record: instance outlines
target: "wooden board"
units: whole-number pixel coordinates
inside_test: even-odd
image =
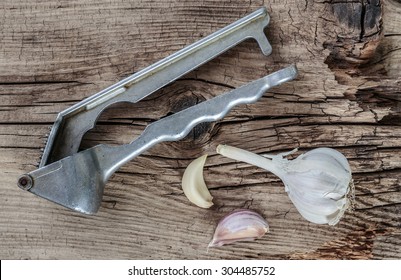
[[[273,1],[153,1],[97,0],[23,1],[3,0],[0,7],[0,259],[315,259],[401,259],[401,113],[401,2],[393,0],[381,1]],[[22,191],[16,187],[17,176],[35,169],[48,132],[58,112],[255,10],[265,5],[272,19],[266,33],[273,47],[273,54],[264,58],[254,41],[246,41],[140,103],[116,105],[104,112],[95,129],[87,133],[81,145],[84,149],[100,142],[115,145],[130,142],[150,122],[217,95],[293,63],[297,64],[300,74],[297,80],[272,89],[256,104],[237,107],[221,122],[199,126],[183,141],[158,145],[122,168],[108,182],[100,211],[96,216],[81,215]],[[222,142],[259,153],[277,153],[299,147],[301,152],[317,147],[333,147],[345,154],[349,160],[354,174],[356,199],[354,211],[348,212],[337,226],[317,225],[305,221],[295,209],[277,178],[263,170],[216,155],[215,147]],[[268,220],[272,232],[256,242],[246,242],[206,251],[219,218],[238,207],[257,210]],[[210,209],[200,209],[190,203],[182,193],[180,181],[185,167],[195,158],[205,153],[209,154],[204,174],[216,206]]]

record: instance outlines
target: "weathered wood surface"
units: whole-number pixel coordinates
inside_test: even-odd
[[[25,1],[3,0],[0,7],[0,259],[85,259],[89,258],[172,259],[267,259],[383,259],[401,258],[401,125],[401,63],[401,3],[397,1],[310,1],[157,1],[93,0]],[[85,216],[68,210],[18,189],[16,183],[18,175],[35,169],[49,128],[59,111],[249,13],[262,5],[266,5],[272,20],[266,32],[273,47],[272,55],[264,58],[254,41],[247,41],[138,104],[115,106],[104,113],[96,128],[85,136],[82,148],[100,143],[117,144],[130,142],[148,123],[295,62],[301,72],[297,80],[273,89],[254,105],[236,107],[222,122],[197,127],[190,136],[179,142],[161,144],[128,164],[115,174],[107,185],[101,209],[96,216]],[[355,211],[347,213],[336,227],[308,223],[298,214],[277,178],[255,167],[231,161],[215,154],[215,146],[220,143],[226,143],[260,153],[275,153],[298,147],[303,151],[316,147],[327,146],[336,148],[346,155],[353,169],[356,188]],[[259,211],[270,222],[271,232],[261,240],[206,251],[217,221],[228,212],[241,206]],[[216,207],[205,210],[191,205],[181,191],[180,179],[188,162],[205,153],[210,154],[205,171],[205,179],[215,200]]]

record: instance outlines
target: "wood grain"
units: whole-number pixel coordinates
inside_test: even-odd
[[[401,5],[399,1],[267,1],[213,1],[91,0],[27,1],[3,0],[0,6],[0,259],[313,259],[401,259],[401,126],[401,33]],[[118,104],[105,111],[94,129],[86,134],[80,147],[85,148],[101,143],[116,145],[129,142],[151,122],[293,63],[297,64],[300,74],[297,80],[272,89],[256,104],[237,107],[221,122],[197,126],[183,141],[158,145],[122,168],[108,182],[100,211],[96,216],[85,216],[68,210],[18,189],[15,184],[19,175],[35,169],[48,132],[58,112],[255,10],[261,6],[266,6],[272,19],[266,33],[273,47],[273,54],[264,58],[254,41],[248,40],[137,104]],[[338,226],[314,225],[304,220],[293,206],[278,179],[260,169],[216,155],[215,148],[221,142],[261,153],[277,153],[299,147],[301,152],[323,146],[336,148],[348,157],[354,174],[356,200],[354,211],[348,212]],[[256,242],[246,242],[207,251],[206,247],[220,218],[230,211],[241,207],[257,210],[268,220],[272,232]],[[180,183],[183,172],[191,160],[205,153],[209,154],[204,173],[216,206],[210,209],[200,209],[190,204],[183,194]]]

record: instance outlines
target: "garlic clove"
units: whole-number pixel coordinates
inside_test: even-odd
[[[317,148],[312,150],[305,153],[303,157],[303,158],[310,159],[315,159],[321,161],[329,162],[334,159],[333,165],[334,163],[345,170],[350,170],[350,167],[348,161],[343,154],[334,149],[330,148]]]
[[[239,241],[252,241],[257,238],[261,238],[265,233],[269,231],[269,227],[267,221],[260,215],[254,211],[246,209],[240,209],[230,213],[220,220],[217,226],[212,240],[207,247],[215,247],[233,243]]]
[[[187,198],[193,203],[199,207],[204,208],[210,208],[213,204],[212,200],[213,198],[210,193],[205,183],[203,175],[203,169],[207,156],[208,155],[203,155],[190,163],[186,169],[183,176],[182,181],[182,188]]]
[[[300,214],[307,220],[313,223],[320,224],[326,224],[333,225],[335,220],[338,222],[346,208],[348,207],[348,203],[346,199],[342,198],[338,200],[328,199],[317,196],[303,195],[296,191],[292,190],[288,193],[289,197]]]

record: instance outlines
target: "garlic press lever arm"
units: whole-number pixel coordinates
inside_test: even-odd
[[[270,88],[295,78],[297,73],[297,68],[293,65],[288,67],[238,88],[193,106],[148,125],[139,137],[129,144],[118,146],[105,146],[105,153],[100,153],[99,160],[105,181],[116,171],[123,165],[150,148],[156,144],[163,142],[181,140],[199,123],[216,121],[222,119],[235,105],[254,103]]]
[[[186,136],[194,126],[202,122],[210,122],[222,119],[228,113],[230,109],[236,105],[255,102],[270,88],[295,78],[297,74],[296,66],[290,66],[281,70],[226,93],[206,101],[150,124],[139,137],[129,144],[118,146],[99,145],[67,157],[22,176],[19,180],[19,187],[56,203],[77,211],[88,214],[93,214],[97,212],[101,204],[104,187],[109,178],[118,168],[158,143],[165,141],[176,141]]]

